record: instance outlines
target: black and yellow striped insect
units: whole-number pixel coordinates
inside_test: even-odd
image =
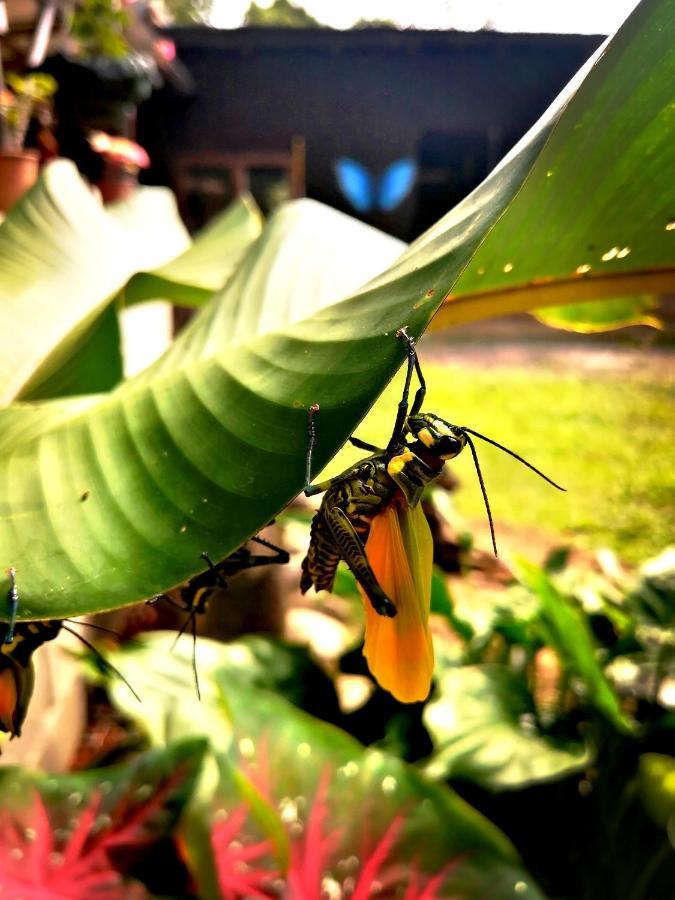
[[[34,622],[21,622],[13,624],[11,636],[9,630],[0,647],[0,732],[8,733],[13,737],[20,736],[22,727],[33,691],[34,681],[33,654],[40,646],[56,637],[60,632],[62,625],[60,619]]]
[[[420,411],[427,391],[413,340],[403,327],[396,334],[407,343],[408,362],[405,383],[391,438],[385,450],[351,437],[352,444],[371,453],[338,476],[316,485],[310,483],[312,453],[316,441],[315,418],[319,406],[313,406],[309,413],[309,439],[305,495],[326,492],[313,521],[308,552],[302,564],[301,590],[331,590],[339,560],[344,560],[353,573],[366,602],[366,637],[364,651],[372,673],[381,685],[406,703],[427,698],[433,666],[433,651],[428,626],[433,548],[429,528],[419,505],[424,489],[439,476],[445,463],[468,446],[474,462],[487,513],[495,556],[497,552],[492,516],[473,438],[475,436],[505,451],[560,490],[565,490],[516,453],[468,427],[453,425],[434,414]],[[409,410],[409,395],[413,372],[417,374],[419,386]]]
[[[19,595],[14,567],[9,567],[8,572],[10,587],[7,595],[10,608],[10,616],[0,648],[0,732],[8,733],[12,737],[20,736],[34,687],[34,675],[33,654],[44,644],[56,638],[62,629],[72,634],[92,652],[103,668],[112,672],[122,679],[138,700],[138,696],[124,676],[88,641],[66,623],[76,624],[102,631],[109,632],[107,628],[91,623],[57,619],[32,621],[17,621]]]
[[[251,542],[273,551],[273,554],[253,553],[245,543],[227,557],[218,563],[213,563],[207,553],[202,553],[201,557],[206,563],[208,568],[173,590],[158,595],[149,602],[155,603],[161,600],[188,614],[177,635],[175,644],[186,630],[190,628],[194,644],[196,644],[197,630],[196,624],[197,616],[205,614],[209,603],[216,592],[228,590],[228,579],[243,571],[268,565],[284,564],[289,561],[289,553],[258,535],[251,538]],[[201,697],[196,659],[196,652],[193,651],[193,669],[197,695]]]

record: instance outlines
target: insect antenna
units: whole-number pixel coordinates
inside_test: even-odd
[[[314,421],[314,417],[320,410],[319,404],[316,403],[311,405],[308,411],[308,448],[306,460],[305,485],[306,489],[310,487],[311,480],[312,456],[316,442],[316,426]]]
[[[16,571],[14,567],[10,567],[7,571],[10,581],[10,588],[8,592],[8,598],[10,606],[10,617],[5,636],[3,640],[3,644],[11,644],[14,639],[14,631],[16,626],[19,597],[16,582]]]
[[[490,530],[493,548],[495,557],[498,556],[495,534],[494,525],[490,507],[487,493],[478,458],[477,452],[474,444],[466,429],[461,429],[465,434],[467,443],[471,452],[478,478],[487,514]]]
[[[179,640],[189,626],[191,632],[193,645],[192,662],[197,697],[201,702],[201,694],[196,656],[197,636],[196,618],[198,609],[194,604],[190,609],[189,613],[182,625],[175,638],[172,645],[172,651],[175,650]]]
[[[193,605],[184,621],[173,642],[171,648],[173,653],[180,638],[190,625],[193,642],[192,667],[193,668],[196,691],[199,700],[201,700],[201,695],[196,658],[196,623],[197,607]],[[182,613],[186,612],[186,607],[181,605],[165,594],[159,594],[149,602],[157,602],[161,600],[165,601],[170,607]]]
[[[122,672],[106,659],[95,646],[74,629],[63,623],[63,629],[73,635],[85,646],[92,652],[104,669],[115,674],[128,688],[138,702],[143,702],[128,680],[122,673]]]
[[[191,614],[191,619],[192,623],[191,628],[193,646],[192,659],[192,664],[197,696],[199,701],[201,701],[201,693],[199,679],[197,662],[196,657],[197,639],[196,616]]]
[[[546,481],[558,490],[565,492],[567,490],[559,485],[546,475],[518,454],[494,440],[470,428],[462,427],[459,429],[468,437],[469,434],[473,435],[490,444],[500,449],[519,461]]]
[[[68,618],[61,621],[72,623],[74,625],[79,625],[112,635],[121,640],[124,640],[124,635],[116,630],[94,623]],[[134,642],[132,637],[129,641]],[[135,643],[139,643],[136,640]]]
[[[196,627],[196,621],[197,609],[196,605],[193,605],[176,635],[176,636],[172,644],[171,651],[175,650],[177,644],[182,635],[186,632],[189,626],[193,631]],[[184,607],[182,611],[185,611]]]

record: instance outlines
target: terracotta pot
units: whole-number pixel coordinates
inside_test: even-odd
[[[37,179],[39,167],[39,153],[31,149],[15,153],[0,153],[0,212],[7,213],[28,188],[32,186]]]

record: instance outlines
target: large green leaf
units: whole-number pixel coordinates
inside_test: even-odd
[[[670,274],[675,254],[665,227],[674,148],[663,121],[670,111],[669,51],[675,34],[675,10],[665,0],[645,0],[591,69],[576,95],[571,88],[483,185],[357,294],[358,285],[392,262],[396,245],[361,225],[308,201],[293,204],[276,216],[223,290],[197,317],[165,357],[106,397],[12,407],[0,416],[0,542],[3,566],[17,567],[24,617],[66,615],[127,604],[179,583],[199,570],[202,551],[222,558],[266,522],[303,486],[307,407],[320,403],[317,469],[344,441],[405,357],[405,349],[394,335],[404,323],[418,336],[446,295],[470,291],[480,263],[500,290],[509,280],[493,272],[495,264],[541,265],[556,278],[567,274],[579,241],[598,241],[599,221],[615,241],[629,241],[632,253],[616,261],[617,273],[632,270],[634,262]],[[519,307],[507,291],[501,303],[457,299],[445,304],[446,315],[468,318]],[[544,202],[564,176],[556,217]],[[566,237],[572,215],[579,219]],[[544,302],[537,293],[530,306]]]
[[[279,844],[283,827],[288,827],[291,845],[298,837],[298,823],[304,823],[308,841],[296,844],[302,859],[312,859],[319,868],[317,876],[342,880],[337,861],[358,855],[352,874],[356,877],[381,837],[396,820],[396,838],[383,861],[389,871],[392,862],[414,866],[424,874],[444,872],[448,891],[459,896],[513,897],[513,890],[533,898],[540,894],[520,867],[514,849],[499,831],[451,791],[429,781],[400,760],[364,748],[345,733],[306,714],[271,690],[277,677],[266,677],[259,646],[246,642],[228,646],[200,639],[197,648],[201,684],[210,705],[211,726],[199,720],[194,731],[207,734],[231,727],[234,739],[225,747],[217,739],[214,745],[225,772],[207,813],[220,806],[215,822],[229,821],[242,806],[250,808],[252,820],[246,823],[247,844],[252,844],[251,834],[262,830],[285,867],[290,855]],[[148,720],[189,721],[189,712],[198,705],[194,696],[190,641],[184,641],[173,659],[173,676],[168,678],[167,634],[146,635],[140,647],[121,648],[110,657],[141,694],[144,705],[136,704],[122,685],[112,685],[115,703],[144,728]],[[187,837],[199,878],[209,883],[212,866],[205,857],[204,828],[193,818]],[[288,649],[267,643],[266,664],[275,673],[288,672]],[[251,867],[260,862],[252,853]],[[311,808],[317,809],[310,825]]]
[[[248,254],[244,264],[217,299],[196,318],[162,359],[108,396],[30,405],[17,404],[1,412],[0,452],[6,475],[23,496],[6,497],[1,507],[4,523],[22,545],[21,562],[15,545],[5,544],[7,558],[17,560],[25,616],[116,606],[157,593],[200,569],[203,550],[219,558],[228,552],[222,541],[238,546],[240,528],[250,534],[259,527],[262,508],[278,511],[302,480],[306,439],[306,407],[325,392],[306,376],[338,386],[337,406],[347,401],[352,422],[361,414],[363,389],[377,390],[367,369],[375,360],[361,360],[360,344],[342,339],[353,330],[348,318],[331,324],[330,307],[320,334],[333,340],[312,341],[301,339],[306,323],[284,326],[305,313],[294,289],[300,278],[316,307],[351,290],[398,255],[400,242],[308,200],[282,210]],[[381,363],[394,367],[403,350],[392,334],[410,304],[402,297],[388,313],[378,297],[372,297],[370,318],[379,324],[389,315],[391,327]],[[340,421],[334,421],[320,436],[324,459]],[[18,537],[28,516],[37,532]],[[305,249],[310,236],[314,236],[314,254],[308,262]],[[336,369],[335,348],[345,351],[344,363]],[[44,476],[53,496],[40,498]],[[325,314],[318,312],[316,330]],[[365,341],[376,346],[376,336]]]
[[[21,393],[21,401],[32,401],[107,391],[119,384],[123,377],[123,364],[120,323],[115,303],[106,306],[85,331],[74,339],[72,335],[60,346],[59,351],[48,358],[44,365],[38,367],[31,378],[24,384]]]
[[[675,146],[671,138],[674,114],[675,55],[672,51],[675,35],[675,7],[667,0],[643,0],[610,43],[598,52],[598,61],[574,95],[510,204],[488,233],[447,296],[433,327],[543,306],[578,302],[599,297],[613,298],[672,291],[675,284]]]
[[[196,235],[192,245],[163,265],[152,267],[153,271],[139,273],[131,279],[124,292],[125,304],[130,304],[160,298],[174,301],[184,306],[200,306],[210,298],[214,292],[222,287],[233,272],[248,248],[262,230],[262,216],[253,199],[248,195],[241,195],[229,206]],[[143,223],[144,215],[134,219],[139,225]]]
[[[664,326],[655,314],[659,303],[652,296],[619,298],[561,306],[553,306],[534,312],[535,317],[544,324],[554,328],[580,333],[589,334],[608,331],[636,325],[644,325],[659,329]]]
[[[517,676],[504,666],[485,665],[447,668],[438,680],[436,697],[425,707],[425,722],[434,742],[434,752],[424,769],[432,776],[470,779],[491,789],[518,789],[531,784],[559,778],[583,768],[589,760],[583,748],[559,745],[539,734],[531,718],[532,707]]]

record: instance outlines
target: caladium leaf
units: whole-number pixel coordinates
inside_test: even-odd
[[[303,712],[263,685],[263,671],[248,672],[246,643],[224,646],[199,638],[197,652],[202,693],[211,705],[211,727],[218,733],[218,718],[232,729],[232,739],[226,747],[218,741],[215,746],[221,769],[220,784],[200,793],[202,803],[190,814],[186,837],[189,858],[200,884],[200,897],[219,896],[215,885],[220,882],[222,896],[245,881],[251,896],[265,896],[275,878],[277,893],[285,883],[289,896],[317,896],[334,884],[361,890],[352,896],[367,897],[377,881],[412,892],[409,897],[476,896],[484,891],[497,898],[513,896],[514,886],[526,896],[538,897],[540,893],[520,867],[515,852],[503,835],[447,788],[436,785],[399,760],[364,748],[342,731]],[[177,704],[195,704],[174,686],[179,683],[193,689],[189,641],[179,651],[172,679],[165,678],[167,635],[146,635],[140,648],[121,648],[110,657],[144,696],[143,711],[111,683],[113,701],[142,725],[147,718],[148,703],[185,721]],[[205,848],[205,834],[210,834],[209,846]],[[157,721],[163,713],[151,713]]]
[[[171,832],[182,808],[192,792],[205,748],[205,741],[193,740],[165,749],[150,752],[123,766],[72,775],[46,777],[11,768],[0,771],[0,884],[4,895],[39,900],[66,898],[86,900],[94,896],[114,900],[149,896],[143,886],[127,879],[124,874],[152,844]]]

